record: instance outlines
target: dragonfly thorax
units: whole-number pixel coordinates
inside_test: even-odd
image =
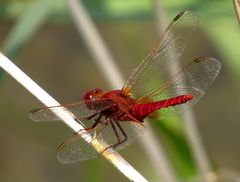
[[[106,93],[100,98],[112,100],[115,103],[114,106],[108,109],[104,112],[104,114],[109,115],[113,115],[121,113],[123,113],[123,114],[130,111],[133,106],[135,102],[135,99],[131,98],[130,96],[126,94],[121,90],[113,90],[111,91]],[[121,115],[115,119],[121,120]]]
[[[111,91],[106,93],[101,97],[107,99],[111,99],[118,105],[120,106],[118,107],[129,107],[133,105],[135,103],[135,99],[131,98],[131,97],[121,90],[113,90]]]

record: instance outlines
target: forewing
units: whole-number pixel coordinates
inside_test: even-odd
[[[114,104],[115,103],[111,100],[107,99],[98,99],[91,101],[89,101],[87,105],[86,105],[84,101],[78,102],[79,103],[61,105],[57,106],[40,108],[41,109],[36,109],[32,110],[29,114],[30,119],[32,119],[34,121],[43,121],[60,120],[60,118],[55,114],[67,111],[75,115],[73,116],[79,119],[86,119],[89,117],[99,113],[102,111],[107,109],[113,106]]]
[[[176,114],[184,111],[188,109],[193,105],[203,96],[205,92],[213,82],[219,73],[221,69],[221,63],[217,59],[209,57],[202,57],[196,59],[191,63],[177,73],[167,82],[143,96],[143,97],[139,99],[140,102],[146,100],[156,101],[163,100],[176,97],[182,95],[192,95],[193,99],[182,104],[160,109],[160,118],[163,118],[167,116]]]
[[[188,44],[194,33],[198,25],[200,18],[189,11],[184,11],[175,17],[161,37],[160,42],[159,48],[151,54],[137,66],[137,67],[132,73],[123,88],[125,92],[130,93],[134,94],[132,95],[137,98],[154,89],[161,84],[161,80],[165,77],[166,71],[169,67],[171,65],[179,60],[179,58]]]

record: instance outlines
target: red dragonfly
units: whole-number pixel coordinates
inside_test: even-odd
[[[176,16],[161,36],[159,47],[143,60],[132,73],[121,90],[114,90],[107,92],[97,88],[86,92],[81,102],[70,104],[37,109],[30,112],[30,118],[35,121],[54,120],[60,120],[52,111],[59,112],[63,110],[68,110],[73,113],[77,120],[81,121],[85,126],[88,132],[99,140],[105,141],[110,146],[103,150],[103,152],[109,148],[113,148],[116,150],[126,147],[145,131],[144,118],[152,115],[157,112],[156,116],[160,119],[182,112],[188,109],[198,101],[204,94],[207,89],[216,78],[221,69],[221,63],[216,59],[209,57],[201,57],[196,59],[181,69],[177,70],[174,75],[167,78],[168,69],[173,67],[178,61],[184,50],[197,28],[200,18],[189,11],[184,11]],[[69,163],[94,158],[100,154],[92,147],[91,143],[88,143],[83,139],[82,131],[74,135],[74,137],[60,145],[58,149],[58,159],[64,163]]]

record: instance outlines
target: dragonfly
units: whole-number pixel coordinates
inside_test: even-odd
[[[181,56],[196,31],[199,23],[200,17],[189,11],[183,11],[174,18],[160,37],[160,43],[157,49],[153,50],[133,71],[122,88],[118,90],[105,91],[99,88],[93,89],[86,92],[83,96],[82,101],[75,103],[35,109],[30,112],[30,118],[35,121],[50,121],[61,120],[53,113],[67,111],[72,113],[76,120],[84,124],[85,128],[77,133],[71,138],[60,145],[57,150],[57,155],[59,160],[64,163],[69,163],[86,160],[99,156],[99,153],[92,146],[92,142],[88,143],[84,138],[84,133],[88,133],[95,139],[106,142],[109,145],[101,152],[111,149],[119,150],[131,144],[138,136],[143,134],[147,127],[145,126],[144,121],[146,117],[161,119],[172,116],[187,110],[197,103],[218,75],[221,69],[221,62],[212,57],[200,57],[185,65],[175,70],[174,74],[169,75],[169,71],[174,65],[178,64]]]

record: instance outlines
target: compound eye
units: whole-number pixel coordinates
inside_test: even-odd
[[[102,89],[96,88],[98,89],[94,89],[93,92],[95,94],[99,94],[103,93]]]
[[[97,88],[98,89],[94,89],[87,92],[86,93],[83,98],[83,100],[87,101],[85,100],[91,100],[99,98],[103,95],[103,91],[102,90]]]

